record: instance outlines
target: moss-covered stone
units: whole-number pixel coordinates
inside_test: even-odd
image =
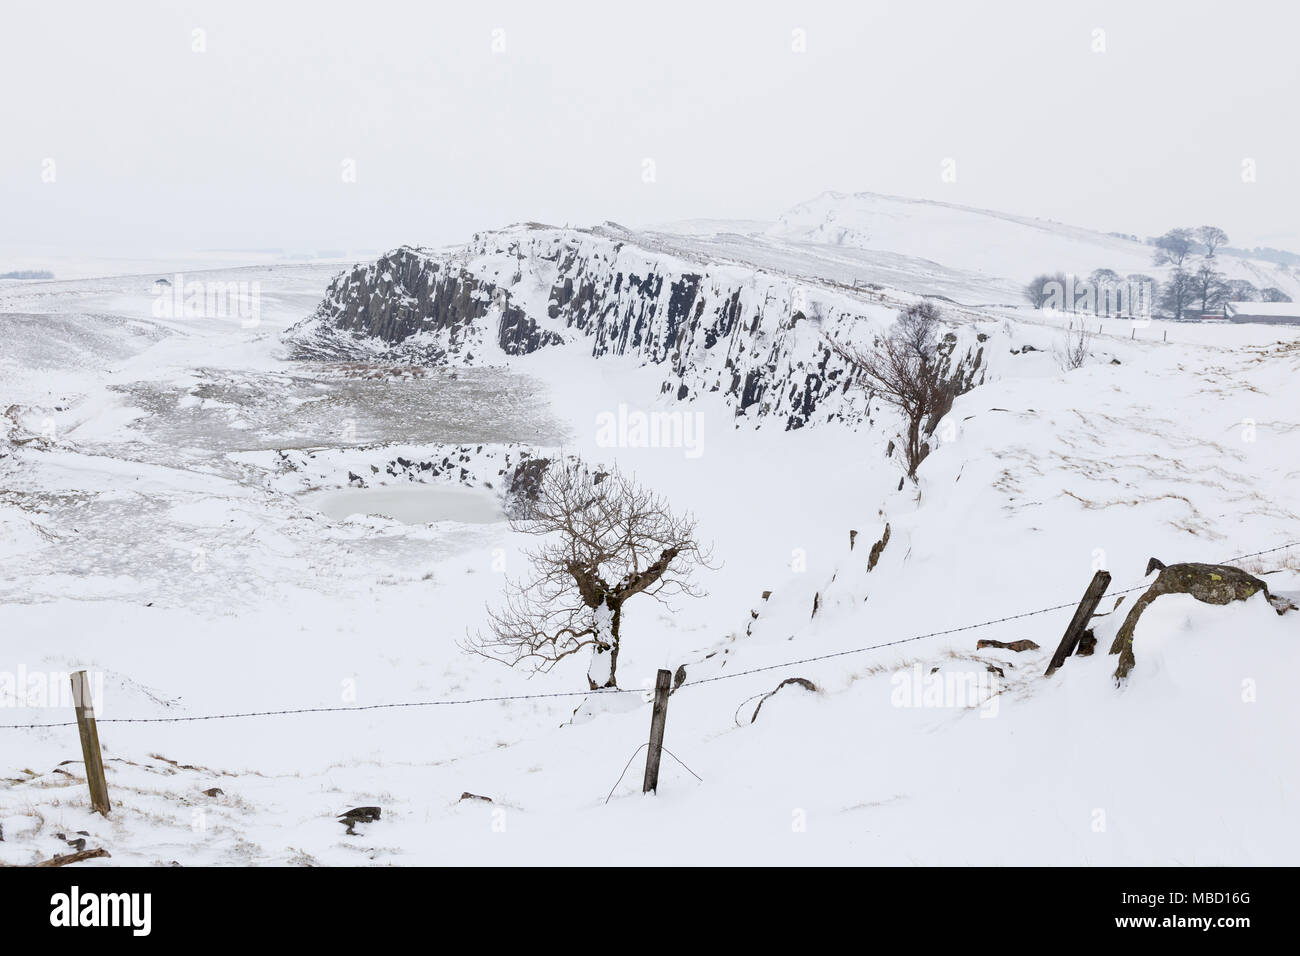
[[[1117,682],[1123,681],[1134,666],[1133,636],[1139,619],[1145,608],[1162,595],[1180,593],[1189,594],[1198,600],[1208,604],[1225,605],[1233,601],[1245,600],[1262,591],[1272,601],[1264,581],[1232,566],[1195,563],[1182,563],[1162,567],[1156,580],[1131,608],[1112,644],[1109,653],[1121,656],[1114,676]]]

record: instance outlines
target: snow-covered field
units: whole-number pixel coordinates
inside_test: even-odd
[[[1038,267],[1018,219],[987,243],[968,214],[931,204],[913,227],[869,234],[857,205],[841,205],[833,228],[816,204],[764,229],[665,227],[649,234],[603,227],[651,253],[845,286],[868,279],[899,295],[933,293],[955,300],[954,320],[988,339],[986,381],[957,399],[913,488],[885,456],[892,423],[735,426],[734,409],[710,393],[680,404],[661,394],[662,372],[628,356],[595,357],[582,337],[496,366],[449,369],[292,361],[280,334],[314,310],[338,265],[269,265],[191,274],[208,282],[259,282],[261,320],[157,318],[153,276],[0,284],[0,484],[0,724],[65,724],[67,671],[91,671],[113,811],[107,820],[90,812],[75,726],[0,730],[0,863],[26,863],[63,852],[78,832],[120,864],[754,863],[933,864],[1293,864],[1300,860],[1300,765],[1293,759],[1300,614],[1277,615],[1262,596],[1222,608],[1165,596],[1141,619],[1133,676],[1117,690],[1106,650],[1123,614],[1097,618],[1098,650],[1044,679],[1044,667],[1094,569],[1113,572],[1112,594],[1142,584],[1147,561],[1219,561],[1300,540],[1300,328],[1102,320],[1086,366],[1064,373],[1056,359],[1067,318],[1016,305],[1026,275],[1056,267],[1141,269],[1131,242],[1101,262],[1083,231],[1045,226],[1054,260]],[[619,668],[622,693],[584,693],[586,663],[574,660],[536,677],[463,652],[460,643],[523,565],[522,543],[493,509],[489,486],[525,450],[558,451],[621,467],[697,516],[719,566],[698,576],[709,596],[672,607],[629,601]],[[695,415],[692,447],[609,447],[597,420],[621,408]],[[663,667],[686,674],[670,701],[659,794],[639,793],[650,708],[642,691]],[[1300,592],[1300,547],[1246,560],[1276,593]],[[369,804],[383,816],[348,833],[335,816]],[[364,490],[401,519],[347,514]],[[978,639],[1036,641],[1038,651],[976,650]],[[313,712],[189,721],[115,722],[306,709]],[[446,458],[441,495],[411,485]],[[889,526],[889,541],[869,571],[867,554]],[[32,700],[47,685],[64,699]]]

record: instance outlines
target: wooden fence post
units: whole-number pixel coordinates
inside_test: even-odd
[[[1051,676],[1075,650],[1079,641],[1108,586],[1111,580],[1109,572],[1102,570],[1096,572],[1076,610],[1053,656],[1044,676]]]
[[[74,672],[70,677],[74,703],[92,808],[106,817],[111,810],[91,694],[86,670]]]
[[[643,793],[657,790],[658,778],[666,720],[666,716],[672,672],[661,668],[657,674],[643,789]]]

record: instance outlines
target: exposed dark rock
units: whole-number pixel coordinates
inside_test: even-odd
[[[508,510],[512,511],[526,506],[528,502],[535,501],[540,490],[542,479],[551,463],[551,459],[531,457],[519,462],[510,474],[506,490]]]
[[[1004,649],[1019,652],[1039,649],[1040,645],[1029,639],[1022,639],[1010,642],[1005,642],[989,639],[982,639],[977,642],[977,649],[991,648]]]
[[[813,319],[790,307],[790,289],[780,277],[763,277],[764,289],[731,274],[687,271],[682,261],[643,248],[611,229],[582,230],[520,227],[477,235],[465,248],[444,253],[403,247],[337,277],[313,316],[295,326],[285,336],[299,358],[350,357],[434,364],[467,364],[494,342],[507,355],[527,354],[577,337],[590,340],[592,356],[629,355],[665,369],[662,391],[681,400],[706,392],[721,392],[741,417],[774,416],[789,430],[862,412],[845,398],[853,375],[827,342],[799,327],[806,321],[851,324],[861,317],[844,311],[844,306],[819,303]],[[958,348],[959,336],[950,332],[940,343],[945,413],[950,400],[983,379],[983,351],[971,334],[968,348]],[[539,282],[550,284],[548,306],[532,315],[514,301],[512,288]]]
[[[1238,568],[1224,565],[1193,563],[1181,563],[1162,567],[1156,580],[1134,603],[1112,643],[1109,653],[1121,656],[1114,676],[1117,682],[1124,681],[1135,664],[1133,641],[1135,629],[1143,611],[1159,597],[1166,594],[1185,593],[1205,603],[1223,606],[1234,601],[1245,600],[1261,591],[1280,614],[1289,608],[1270,596],[1265,582]]]
[[[928,435],[933,433],[939,421],[949,413],[956,397],[969,391],[978,384],[977,375],[982,379],[983,361],[983,348],[979,346],[973,354],[969,351],[958,358],[957,351],[958,340],[955,333],[947,332],[939,342],[938,357],[944,371],[939,380],[940,392],[938,400],[924,424],[924,433]],[[929,453],[928,445],[923,449],[922,458]]]
[[[365,806],[354,808],[339,815],[339,821],[347,827],[346,834],[351,835],[356,835],[355,826],[361,823],[373,822],[379,820],[381,815],[381,808],[374,806]]]
[[[873,570],[890,539],[891,531],[889,523],[886,523],[884,531],[881,538],[873,545],[869,554],[867,570],[869,572]]]
[[[75,852],[80,852],[85,849],[89,833],[86,831],[77,831],[78,836],[69,837],[62,832],[54,834],[56,838],[66,843]]]
[[[462,802],[467,800],[491,803],[493,802],[491,798],[466,791],[461,794],[458,802]]]
[[[343,335],[294,336],[298,357],[310,358],[347,356],[347,340],[373,337],[392,346],[424,333],[438,333],[432,341],[420,347],[420,357],[427,362],[440,362],[467,349],[475,326],[494,308],[501,310],[496,331],[497,344],[508,354],[524,354],[561,340],[555,333],[539,330],[535,322],[511,302],[505,289],[482,281],[464,269],[433,261],[418,249],[403,246],[368,265],[360,266],[335,278],[314,318],[326,320],[321,327]]]

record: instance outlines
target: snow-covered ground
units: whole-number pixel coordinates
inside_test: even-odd
[[[942,257],[917,240],[883,248],[823,234],[794,214],[767,231],[675,227],[627,237],[649,251],[848,285],[862,277],[904,293],[941,293],[963,304],[962,321],[989,338],[986,382],[957,399],[913,488],[885,456],[889,427],[735,428],[734,409],[708,393],[685,405],[660,395],[661,372],[627,356],[592,357],[584,340],[509,359],[508,367],[440,369],[292,362],[279,334],[312,311],[338,267],[277,265],[195,274],[207,282],[260,282],[260,320],[158,318],[153,276],[0,286],[0,425],[23,444],[0,443],[0,675],[34,677],[63,693],[68,670],[91,671],[114,813],[90,813],[76,728],[0,729],[0,862],[28,862],[64,851],[78,832],[113,856],[90,864],[799,863],[1295,864],[1300,834],[1291,823],[1300,780],[1291,742],[1300,704],[1293,692],[1300,614],[1278,616],[1262,597],[1222,608],[1166,596],[1149,608],[1136,634],[1137,669],[1119,690],[1106,649],[1122,615],[1097,618],[1098,653],[1040,675],[1095,568],[1113,572],[1112,593],[1141,584],[1147,561],[1216,561],[1300,540],[1300,421],[1296,419],[1300,328],[1104,321],[1085,367],[1064,373],[1056,358],[1067,317],[1016,307],[1021,270],[996,270],[963,239]],[[698,517],[719,568],[698,575],[709,596],[663,609],[647,599],[627,604],[618,694],[588,694],[580,660],[535,677],[465,653],[459,644],[522,566],[521,543],[477,496],[525,449],[557,451],[621,466]],[[451,519],[417,524],[429,502],[402,501],[403,522],[336,506],[357,475],[390,505],[441,460],[456,462],[436,479],[479,489],[463,502],[437,500]],[[598,418],[621,408],[695,415],[690,448],[609,447]],[[659,794],[639,793],[650,708],[642,692],[659,668],[685,667],[686,683],[671,697]],[[1300,591],[1300,547],[1246,561],[1276,592]],[[56,724],[72,719],[66,700],[17,707],[11,678],[0,724]],[[381,806],[383,817],[348,834],[335,816],[363,804]],[[319,708],[338,710],[177,722],[113,722]],[[1029,638],[1038,651],[976,650],[976,641]],[[816,693],[792,685],[758,702],[792,676],[814,682]],[[889,541],[869,571],[867,554],[889,526]]]

